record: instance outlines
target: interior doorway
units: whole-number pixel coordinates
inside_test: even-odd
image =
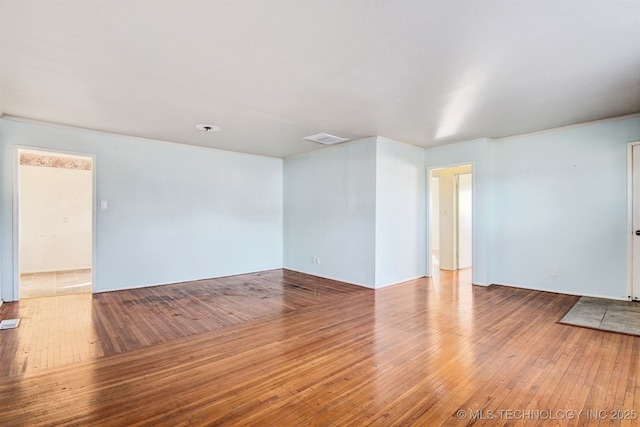
[[[437,275],[442,270],[456,270],[472,268],[473,260],[473,169],[471,164],[429,169],[428,173],[429,185],[429,251],[430,275]]]
[[[94,162],[92,157],[37,149],[17,148],[17,247],[15,251],[17,271],[17,299],[92,292],[93,274],[93,216]]]

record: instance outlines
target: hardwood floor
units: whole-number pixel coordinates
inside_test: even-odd
[[[278,270],[252,275],[97,295],[81,302],[75,295],[49,298],[76,311],[66,317],[33,305],[37,299],[1,306],[0,317],[22,316],[24,323],[16,330],[0,332],[2,379],[0,383],[0,425],[12,425],[491,425],[639,425],[640,385],[638,378],[640,338],[556,324],[578,297],[497,286],[480,287],[469,284],[469,273],[443,273],[435,279],[421,279],[375,291],[296,273]]]
[[[355,286],[289,271],[274,270],[264,272],[178,284],[95,294],[71,295],[65,297],[29,299],[3,306],[0,310],[1,319],[22,318],[20,328],[0,334],[0,378],[128,351],[171,340],[285,313],[307,306],[337,299],[350,294],[371,293],[372,291]]]

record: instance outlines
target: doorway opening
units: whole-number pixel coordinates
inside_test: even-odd
[[[453,271],[473,268],[473,168],[471,164],[455,166],[434,168],[428,170],[429,190],[429,238],[428,255],[429,271],[431,276],[438,275],[441,270]]]
[[[15,252],[17,272],[16,299],[83,293],[91,293],[93,280],[93,239],[94,157],[26,148],[17,148],[17,155],[17,245]]]

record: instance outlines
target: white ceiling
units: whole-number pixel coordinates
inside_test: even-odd
[[[323,147],[301,138],[321,131],[352,138],[378,135],[424,147],[484,137],[501,137],[576,123],[640,112],[640,1],[526,1],[396,1],[392,0],[132,1],[28,1],[0,0],[0,111],[8,115],[123,134],[271,156],[286,157]],[[221,133],[201,133],[193,125],[202,122],[222,126]]]

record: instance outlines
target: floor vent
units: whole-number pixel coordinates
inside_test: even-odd
[[[4,320],[0,321],[0,330],[17,328],[20,322],[20,319],[7,319],[9,320]]]

